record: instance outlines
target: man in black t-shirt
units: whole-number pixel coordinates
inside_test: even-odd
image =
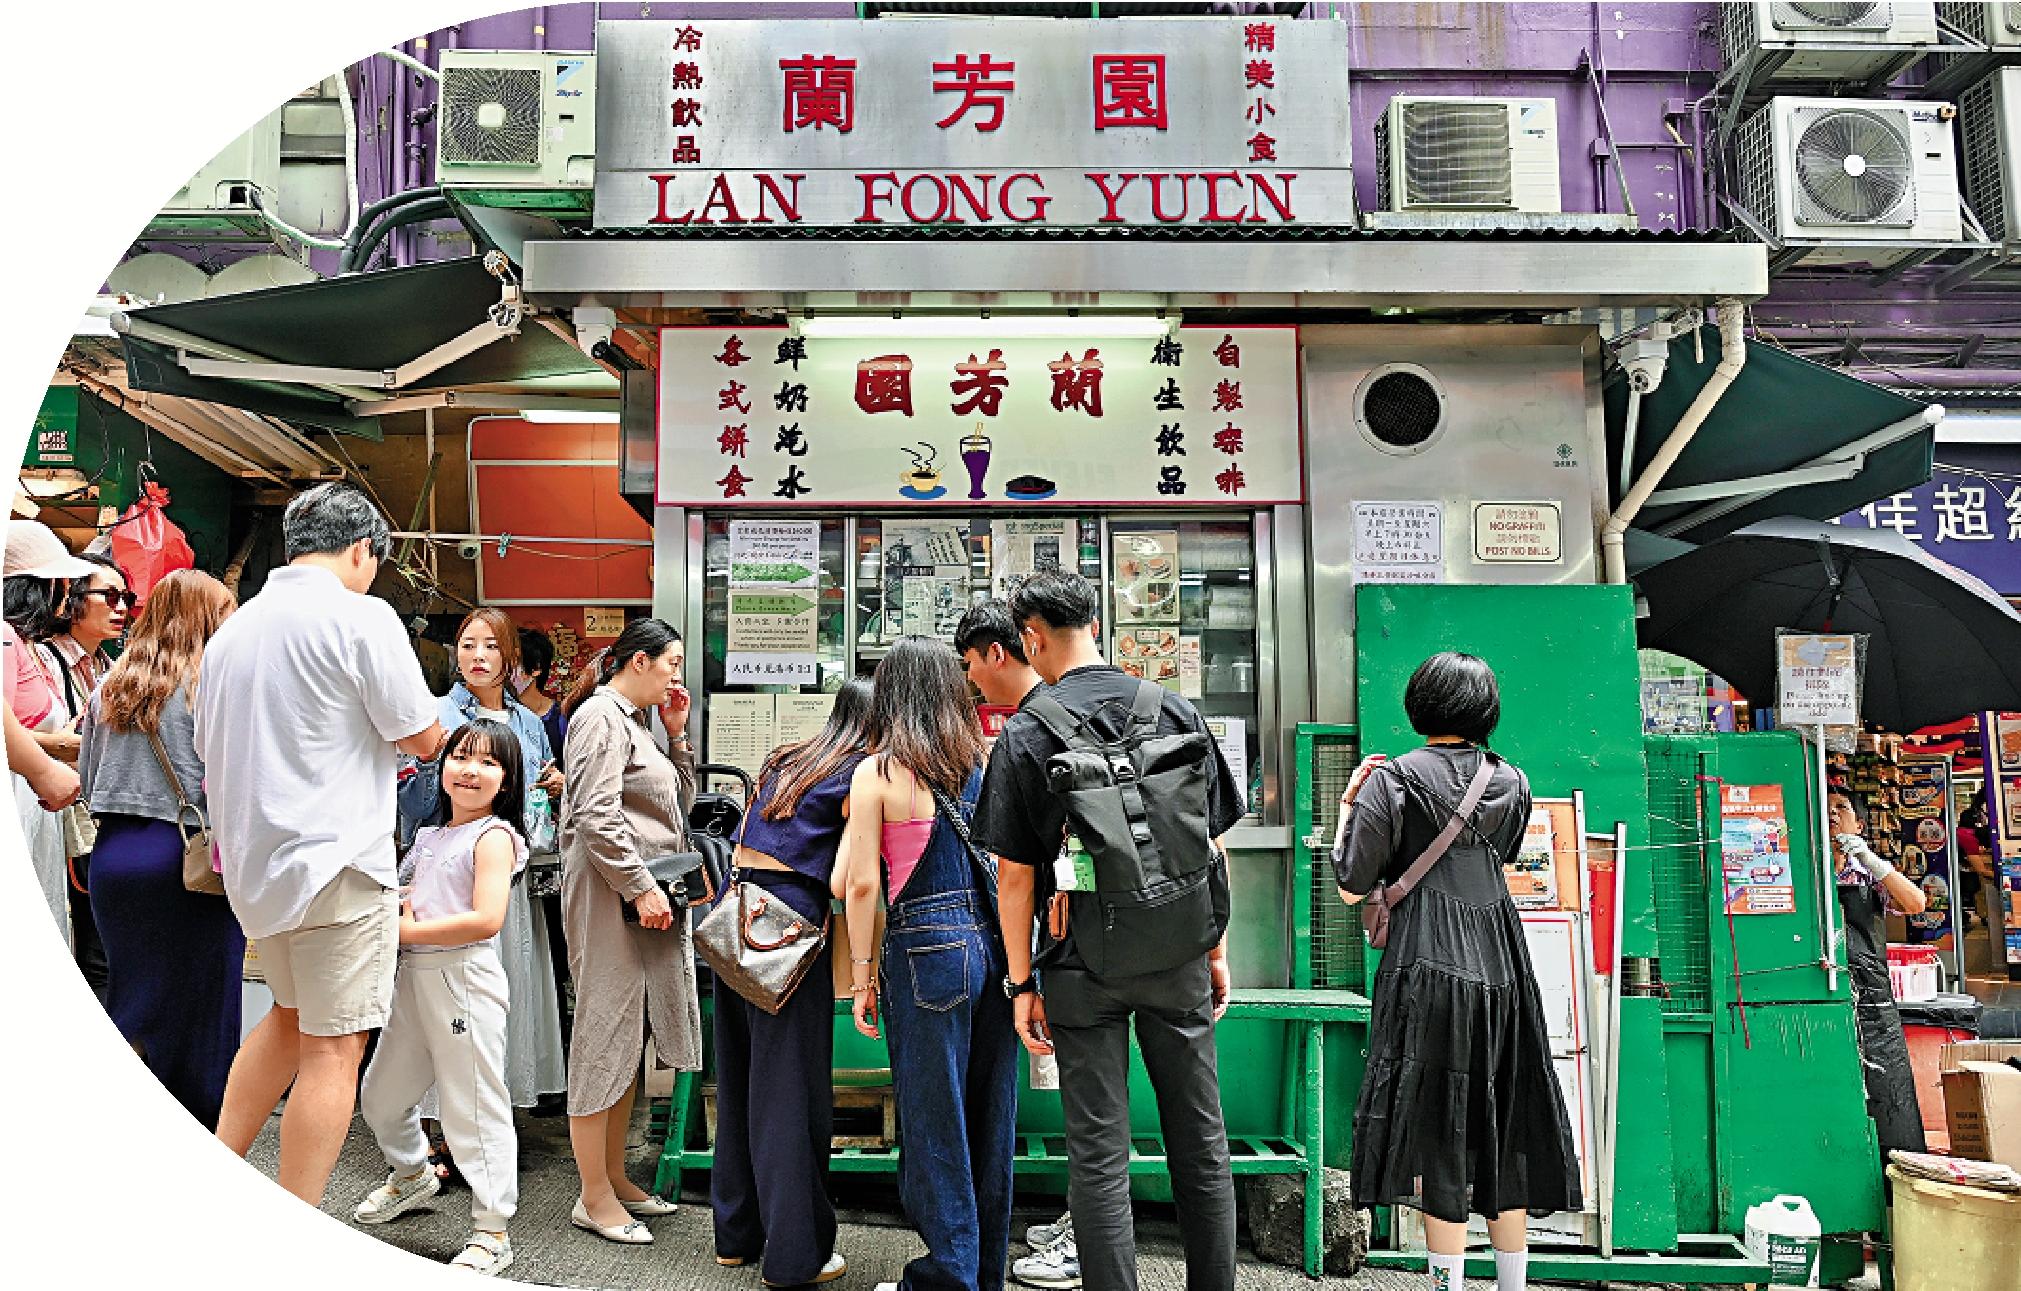
[[[1234,1285],[1236,1210],[1216,1069],[1214,1023],[1226,1008],[1231,987],[1225,942],[1189,964],[1140,976],[1099,976],[1086,968],[1065,929],[1064,915],[1044,917],[1055,903],[1054,862],[1061,850],[1068,813],[1047,787],[1046,764],[1063,743],[1022,706],[1000,735],[989,762],[973,827],[974,841],[999,859],[999,893],[1016,1027],[1032,1055],[1056,1054],[1070,1168],[1072,1240],[1014,1265],[1013,1276],[1035,1286],[1135,1291],[1137,1281],[1129,1175],[1128,1063],[1131,1021],[1159,1102],[1162,1131],[1187,1260],[1189,1291],[1230,1291]],[[1090,582],[1074,574],[1041,572],[1011,597],[1010,614],[1021,634],[1025,654],[1053,697],[1078,719],[1112,724],[1103,736],[1119,737],[1139,682],[1102,659],[1096,640],[1097,594]],[[1242,816],[1242,798],[1217,747],[1208,796],[1207,834],[1217,841]],[[1168,692],[1160,716],[1160,733],[1183,734],[1207,729],[1192,704]],[[1211,877],[1225,900],[1228,879],[1223,851]],[[1035,918],[1041,952],[1031,955]]]

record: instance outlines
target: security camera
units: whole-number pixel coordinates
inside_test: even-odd
[[[465,560],[470,561],[476,560],[480,554],[481,546],[479,541],[472,539],[459,542],[457,549],[458,555]]]
[[[608,346],[612,341],[617,321],[614,309],[584,305],[574,309],[572,317],[577,344],[584,353],[593,357],[598,346]]]

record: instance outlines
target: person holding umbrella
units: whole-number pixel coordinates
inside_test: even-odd
[[[1827,797],[1828,827],[1832,834],[1838,896],[1846,927],[1848,964],[1857,1012],[1858,1036],[1869,1115],[1875,1123],[1883,1160],[1890,1149],[1925,1152],[1925,1139],[1908,1049],[1890,986],[1881,916],[1885,909],[1910,916],[1922,912],[1927,901],[1921,888],[1872,851],[1863,837],[1866,820],[1865,806],[1850,791],[1834,786]]]

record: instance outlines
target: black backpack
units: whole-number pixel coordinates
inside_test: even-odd
[[[1166,690],[1154,682],[1140,681],[1121,735],[1113,741],[1103,739],[1090,723],[1110,703],[1079,719],[1043,689],[1023,706],[1067,746],[1046,767],[1049,790],[1060,799],[1094,870],[1095,891],[1069,893],[1069,929],[1086,968],[1100,976],[1123,977],[1165,971],[1200,957],[1219,942],[1228,922],[1227,877],[1209,838],[1208,793],[1216,770],[1214,742],[1205,731],[1163,736],[1157,728]]]

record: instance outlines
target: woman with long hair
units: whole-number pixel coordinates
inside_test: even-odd
[[[830,949],[826,947],[776,1015],[765,1013],[717,979],[714,995],[717,1128],[711,1186],[718,1263],[739,1266],[763,1256],[763,1281],[779,1287],[834,1280],[847,1270],[835,1244],[836,1216],[827,1188],[832,1126],[833,1000]],[[872,683],[859,677],[843,684],[824,728],[813,738],[775,750],[761,769],[755,798],[745,816],[735,861],[740,881],[763,889],[817,927],[827,923],[833,874],[846,818],[853,776],[866,751]]]
[[[115,1025],[165,1087],[208,1129],[215,1130],[227,1078],[239,1044],[241,1016],[240,982],[245,940],[228,901],[219,896],[191,892],[183,886],[183,828],[198,829],[199,820],[181,811],[176,790],[161,762],[165,758],[189,805],[204,809],[204,767],[194,748],[192,704],[206,643],[236,607],[225,585],[204,572],[186,569],[172,572],[154,587],[122,657],[110,670],[85,719],[80,761],[84,793],[99,821],[89,898],[110,973],[105,1005]]]
[[[898,1286],[917,1291],[997,1291],[1003,1285],[1009,1240],[1018,1048],[1010,1002],[1001,988],[1007,968],[997,915],[993,863],[968,847],[967,826],[979,791],[986,748],[961,663],[945,643],[919,635],[898,640],[878,666],[869,730],[872,753],[854,771],[842,858],[856,1027],[877,1039],[880,1017],[888,1029],[895,1093],[906,1139],[900,1170],[901,1202],[928,1251],[907,1265]],[[880,889],[888,902],[881,968],[873,978],[874,919]]]
[[[1487,663],[1470,655],[1448,651],[1428,658],[1408,680],[1404,700],[1407,718],[1427,743],[1393,760],[1372,756],[1356,768],[1344,793],[1333,862],[1342,899],[1355,906],[1381,885],[1396,884],[1430,851],[1435,857],[1391,909],[1388,936],[1373,990],[1367,1069],[1354,1115],[1351,1177],[1356,1207],[1407,1205],[1422,1212],[1434,1291],[1460,1291],[1469,1213],[1484,1216],[1494,1251],[1497,1291],[1526,1286],[1526,1216],[1580,1209],[1580,1184],[1566,1108],[1552,1064],[1543,1007],[1520,920],[1501,870],[1520,848],[1532,806],[1527,777],[1485,747],[1501,714],[1497,679]]]
[[[614,1242],[646,1244],[653,1236],[637,1218],[671,1213],[673,1204],[652,1196],[625,1177],[625,1140],[649,1025],[658,1066],[697,1071],[701,1064],[700,1026],[690,929],[646,868],[646,860],[689,850],[685,817],[695,793],[695,761],[685,731],[691,700],[681,681],[685,650],[678,631],[657,618],[643,618],[628,625],[609,649],[586,669],[567,699],[569,721],[561,834],[564,921],[576,1000],[567,1081],[570,1138],[583,1188],[570,1222]],[[661,753],[648,728],[655,707],[672,741],[672,755]],[[635,908],[636,923],[624,919],[625,905]]]

